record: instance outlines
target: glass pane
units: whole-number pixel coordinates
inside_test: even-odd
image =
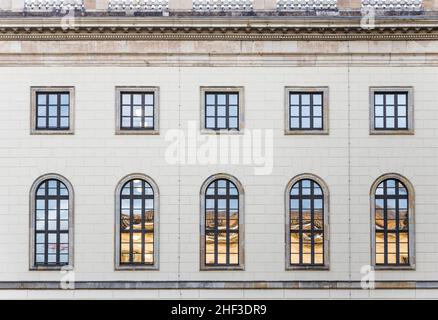
[[[144,97],[145,101],[145,105],[153,105],[154,103],[154,94],[150,93],[152,94],[145,94]]]
[[[236,94],[230,94],[229,97],[229,104],[232,105],[237,105],[238,103],[238,95]]]
[[[122,94],[122,104],[126,104],[127,105],[131,104],[131,95],[129,94]]]
[[[406,95],[404,94],[398,94],[397,96],[398,104],[401,105],[406,105]]]
[[[61,94],[60,97],[60,101],[62,105],[68,105],[69,103],[69,94]]]
[[[293,105],[299,105],[299,95],[297,94],[291,94],[290,97],[290,104]]]
[[[37,103],[40,104],[46,104],[47,102],[47,98],[46,94],[38,94],[37,97]]]
[[[383,94],[375,94],[375,105],[383,105]]]

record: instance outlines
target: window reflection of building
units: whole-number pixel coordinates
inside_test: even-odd
[[[403,183],[395,179],[387,179],[379,184],[375,192],[375,239],[376,265],[405,265],[409,264],[409,219],[408,192]]]
[[[213,181],[208,187],[205,196],[205,206],[206,210],[205,221],[205,261],[206,265],[239,265],[239,193],[235,185],[230,181],[223,179]]]
[[[324,265],[324,196],[321,188],[315,181],[308,179],[303,179],[296,182],[292,187],[290,191],[290,265]]]
[[[121,204],[120,227],[120,264],[154,264],[154,192],[152,188],[146,181],[139,179],[135,179],[127,182],[122,189],[120,197]]]

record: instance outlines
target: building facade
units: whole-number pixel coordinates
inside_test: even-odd
[[[438,81],[438,0],[409,1],[383,0],[294,1],[257,0],[221,1],[162,0],[152,1],[4,1],[0,1],[0,93],[3,98],[0,110],[0,298],[423,298],[438,298],[438,164],[438,118],[436,88]]]

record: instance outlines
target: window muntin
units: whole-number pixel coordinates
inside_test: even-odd
[[[205,92],[205,128],[213,130],[239,130],[239,96],[239,92]]]
[[[289,214],[290,224],[290,265],[294,266],[319,265],[323,266],[325,264],[324,257],[324,195],[321,186],[313,180],[307,179],[303,179],[296,182],[292,187],[290,191],[289,206],[290,210]]]
[[[380,183],[376,189],[374,198],[375,204],[374,210],[375,220],[375,257],[376,265],[383,265],[387,266],[396,265],[409,265],[410,262],[409,255],[409,197],[408,190],[402,182],[396,179],[386,179]]]
[[[132,179],[126,183],[122,188],[120,194],[120,265],[154,265],[154,242],[156,241],[154,233],[156,227],[154,224],[155,206],[154,191],[150,184],[144,180],[140,179]]]
[[[374,130],[407,130],[409,125],[408,120],[408,91],[388,92],[379,91],[381,92],[374,92]]]
[[[323,111],[324,92],[297,92],[289,92],[289,130],[323,130],[324,123],[323,122]]]
[[[208,186],[205,193],[205,266],[239,266],[239,192],[235,184],[226,179],[217,179]]]
[[[35,232],[34,244],[35,248],[34,256],[35,266],[61,266],[69,264],[69,210],[72,210],[69,206],[69,192],[65,184],[56,179],[50,179],[42,182],[36,190],[35,199],[35,214],[34,218]]]
[[[131,92],[125,91],[120,93],[120,128],[123,130],[154,130],[155,126],[155,92]]]
[[[37,92],[36,95],[36,117],[35,115],[36,122],[35,126],[36,130],[70,130],[70,92]]]

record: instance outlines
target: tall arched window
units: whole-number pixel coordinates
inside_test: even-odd
[[[69,265],[73,265],[73,257],[72,253],[73,235],[72,229],[73,219],[73,190],[71,185],[64,177],[54,174],[50,174],[41,177],[35,181],[31,189],[31,203],[32,239],[31,244],[32,250],[31,265],[31,269],[48,269],[52,268],[57,269],[63,266]]]
[[[216,269],[220,268],[233,269],[243,269],[243,254],[242,250],[243,238],[243,203],[243,191],[239,182],[234,178],[230,176],[221,174],[209,178],[206,182],[201,190],[201,208],[203,215],[201,221],[201,269]]]
[[[286,269],[312,268],[328,268],[328,190],[323,181],[314,175],[304,174],[294,178],[288,185],[286,190],[287,224],[287,256]]]
[[[154,182],[147,176],[138,174],[126,177],[120,182],[116,192],[117,200],[117,208],[116,221],[117,231],[116,247],[117,251],[116,258],[116,265],[118,269],[130,269],[135,268],[150,269],[154,269],[158,268],[158,241],[157,237],[158,219],[158,199],[157,195],[158,189]]]
[[[375,266],[380,267],[391,267],[395,266],[406,267],[412,267],[414,262],[413,259],[413,216],[414,206],[413,189],[408,180],[396,174],[389,174],[381,177],[373,184],[372,191],[372,196],[373,246],[373,261]]]

